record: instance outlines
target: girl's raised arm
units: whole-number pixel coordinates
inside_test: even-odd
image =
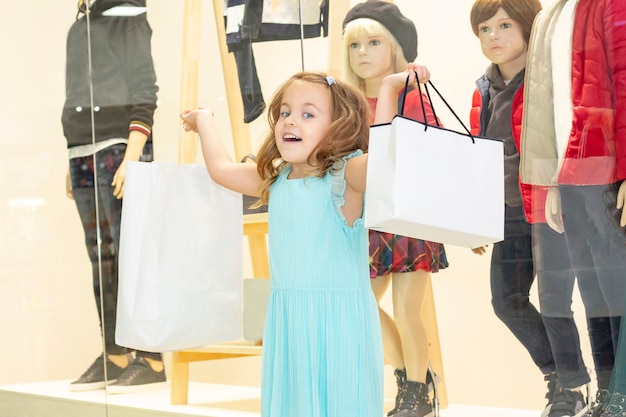
[[[259,196],[259,187],[262,181],[256,169],[256,164],[248,163],[241,163],[233,161],[229,153],[220,138],[211,109],[205,108],[192,111],[184,111],[180,116],[183,121],[183,128],[187,131],[193,130],[199,134],[204,161],[211,177],[215,182],[234,191],[254,196]]]

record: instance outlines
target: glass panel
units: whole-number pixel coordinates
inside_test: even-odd
[[[117,79],[92,77],[90,102],[68,102],[68,111],[86,116],[83,153],[69,153],[61,114],[69,94],[66,71],[90,64],[94,75],[115,60],[134,66],[147,48],[135,40],[125,46],[137,49],[125,57],[97,47],[112,36],[121,39],[111,47],[122,47],[123,24],[103,39],[94,19],[82,30],[80,47],[67,54],[69,29],[76,23],[76,1],[10,2],[0,19],[4,59],[0,69],[4,99],[0,104],[0,312],[0,327],[4,336],[0,345],[0,415],[64,415],[69,402],[75,415],[126,417],[125,407],[134,407],[146,414],[158,409],[184,414],[191,408],[216,416],[220,410],[259,411],[260,356],[195,362],[190,365],[188,405],[171,405],[173,353],[163,354],[168,385],[148,393],[114,395],[104,390],[73,392],[67,387],[90,366],[103,350],[97,300],[116,270],[115,243],[99,221],[88,226],[94,250],[89,251],[75,197],[88,204],[93,196],[89,170],[111,175],[98,185],[111,196],[111,182],[126,149],[125,143],[109,143],[102,164],[90,162],[99,133],[106,128],[111,104],[123,106],[152,103],[150,86],[139,101],[126,95]],[[153,127],[154,148],[144,147],[145,161],[153,148],[155,161],[178,161],[182,137],[178,113],[191,105],[212,107],[218,119],[221,137],[236,158],[256,152],[267,131],[266,113],[258,111],[262,103],[268,105],[277,87],[298,70],[333,70],[337,78],[342,77],[344,47],[341,38],[342,17],[357,1],[331,1],[338,12],[329,14],[330,37],[315,36],[303,39],[228,42],[232,50],[222,63],[216,11],[223,10],[222,0],[188,2],[197,6],[185,12],[185,0],[148,1],[147,14],[114,18],[122,22],[141,20],[145,15],[152,30],[151,51],[158,90]],[[535,364],[527,350],[494,313],[490,275],[491,245],[481,257],[462,247],[445,246],[450,267],[433,274],[432,285],[437,308],[436,323],[444,370],[440,388],[447,417],[454,417],[463,405],[486,407],[480,415],[499,415],[492,408],[516,408],[535,416],[545,405],[546,384],[540,364]],[[469,21],[471,2],[398,0],[393,3],[418,27],[418,62],[428,66],[435,84],[467,126],[476,82],[489,66]],[[578,286],[574,284],[572,306],[585,366],[591,370],[602,357],[592,356],[590,339],[597,343],[608,332],[605,318],[620,314],[590,310],[588,322]],[[385,409],[391,408],[397,391],[393,365],[385,366]],[[461,131],[458,121],[434,98],[437,114],[445,127]],[[381,307],[393,316],[393,289],[382,296]],[[74,201],[66,196],[66,176],[74,168]],[[101,200],[96,214],[108,227],[114,224]],[[193,135],[185,137],[195,151],[193,161],[202,165],[202,158]],[[248,248],[244,249],[244,277],[253,276]],[[298,10],[298,0],[279,0],[272,4]],[[93,6],[129,3],[137,5],[138,1],[97,0]],[[539,310],[537,283],[530,288],[530,301]],[[108,139],[127,139],[129,119],[121,130]],[[195,18],[200,22],[199,30],[183,41]],[[109,337],[113,335],[112,317],[103,317]],[[611,205],[615,197],[597,190],[604,203]],[[596,372],[591,372],[590,396],[596,393]],[[602,204],[589,213],[605,220]],[[532,228],[545,244],[545,226]],[[135,76],[151,66],[145,63],[130,71]],[[564,319],[563,315],[547,311],[549,319]],[[593,306],[600,298],[588,296],[586,303]],[[198,60],[184,58],[196,48]],[[564,249],[551,259],[564,261]],[[597,125],[611,125],[599,116]],[[597,296],[601,290],[584,293]],[[554,2],[543,0],[543,7]],[[554,343],[565,343],[564,336]]]
[[[60,121],[65,97],[65,43],[68,30],[76,19],[76,2],[38,4],[20,2],[7,6],[0,30],[7,41],[3,50],[5,64],[0,71],[5,99],[2,103],[0,144],[2,148],[0,160],[1,181],[0,272],[0,304],[4,314],[1,326],[5,335],[0,353],[3,357],[0,383],[4,389],[0,390],[0,415],[64,415],[64,402],[74,394],[68,390],[68,384],[80,376],[99,355],[102,350],[97,312],[93,294],[92,269],[85,247],[85,238],[75,204],[66,194],[66,178],[69,168],[67,147]],[[78,405],[78,413],[97,416],[106,414],[104,390],[92,392],[93,406]],[[87,49],[82,49],[82,65],[87,66]],[[91,143],[91,129],[87,128],[86,140]],[[30,29],[18,22],[29,22]],[[88,89],[88,78],[83,85]]]

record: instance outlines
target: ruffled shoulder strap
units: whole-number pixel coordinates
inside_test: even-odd
[[[352,153],[343,157],[341,161],[336,162],[330,171],[331,179],[331,193],[333,205],[338,216],[345,222],[345,218],[341,209],[345,203],[344,196],[346,186],[345,173],[346,161],[352,158],[363,154],[362,150],[357,150]]]

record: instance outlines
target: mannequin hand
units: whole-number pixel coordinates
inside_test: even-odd
[[[560,195],[558,187],[551,187],[548,191],[545,208],[545,214],[547,222],[550,227],[551,228],[559,233],[563,233],[564,230],[563,225],[562,216]]]
[[[65,183],[66,189],[66,193],[67,197],[73,200],[74,199],[72,187],[71,182],[71,177],[69,171],[66,174],[66,179]]]
[[[430,73],[427,67],[419,65],[409,62],[407,70],[397,73],[385,76],[382,83],[395,91],[399,91],[405,87],[407,76],[409,85],[414,84],[417,82],[424,83],[430,79]]]
[[[481,247],[473,248],[471,249],[473,253],[477,254],[478,255],[483,255],[485,252],[486,254],[487,246],[479,246]]]
[[[626,210],[623,209],[626,205],[626,179],[621,184],[617,195],[616,208],[618,209],[622,209],[621,219],[620,220],[620,226],[626,226]]]
[[[425,83],[429,81],[430,77],[430,73],[427,67],[413,63],[409,63],[408,66],[408,71],[414,74],[417,73],[417,80],[421,83]]]
[[[124,192],[125,173],[126,163],[125,158],[121,163],[114,175],[113,180],[111,184],[114,187],[113,194],[117,199],[122,199]]]
[[[125,176],[127,161],[140,161],[144,147],[149,136],[144,132],[137,130],[130,130],[127,144],[123,159],[115,172],[111,185],[114,187],[113,194],[117,199],[122,199],[124,194]]]

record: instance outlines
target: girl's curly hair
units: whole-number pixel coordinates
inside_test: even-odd
[[[322,85],[329,89],[331,104],[331,124],[326,134],[326,138],[314,149],[308,159],[309,164],[320,167],[316,175],[322,177],[331,169],[335,163],[356,150],[367,152],[369,136],[369,107],[363,93],[356,88],[339,80],[329,83],[327,74],[319,72],[305,72],[296,73],[278,89],[268,109],[268,115],[269,131],[257,155],[257,169],[260,176],[264,181],[260,191],[260,204],[266,204],[269,199],[269,188],[288,163],[281,159],[276,143],[274,130],[277,122],[280,117],[280,109],[285,91],[296,81],[302,81]]]

